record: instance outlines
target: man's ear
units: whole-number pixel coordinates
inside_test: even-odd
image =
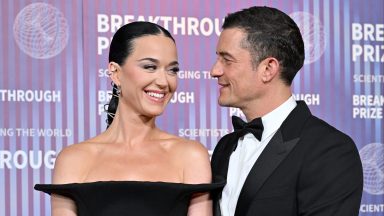
[[[114,62],[110,62],[108,66],[108,69],[111,80],[112,78],[113,83],[117,85],[118,86],[120,86],[119,73],[120,75],[120,66],[118,64]]]
[[[277,76],[280,69],[279,61],[275,58],[271,57],[268,57],[261,62],[262,68],[263,70],[261,75],[262,81],[265,83],[270,82]]]

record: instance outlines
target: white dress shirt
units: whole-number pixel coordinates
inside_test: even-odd
[[[262,121],[264,128],[261,141],[256,139],[253,134],[249,133],[238,140],[238,144],[236,150],[231,154],[228,168],[227,183],[223,190],[220,205],[222,216],[234,216],[237,203],[242,187],[252,167],[273,136],[291,111],[295,108],[297,104],[294,98],[291,96],[287,101],[269,113],[262,117]]]

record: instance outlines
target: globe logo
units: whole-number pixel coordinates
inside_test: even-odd
[[[19,48],[25,53],[33,58],[42,59],[47,59],[57,55],[66,47],[68,40],[68,27],[66,19],[58,9],[46,3],[34,3],[27,6],[20,11],[16,17],[13,27],[14,38]]]
[[[370,194],[375,195],[380,195],[384,194],[384,144],[378,143],[373,143],[365,146],[359,151],[362,162],[364,178],[364,191]]]
[[[319,19],[311,14],[306,12],[295,12],[290,14],[290,17],[295,21],[299,28],[303,38],[305,49],[305,59],[304,64],[310,64],[318,60],[322,56],[324,52],[326,47],[325,34],[323,26]]]

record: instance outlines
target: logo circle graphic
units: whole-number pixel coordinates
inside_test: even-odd
[[[306,12],[294,12],[289,15],[296,23],[299,28],[303,38],[305,50],[305,59],[304,64],[310,64],[318,60],[322,56],[324,52],[326,47],[325,34],[323,25],[319,19],[311,14]]]
[[[364,178],[364,191],[370,194],[375,195],[380,195],[384,194],[384,144],[378,143],[372,143],[363,147],[359,152],[362,161]]]
[[[16,17],[13,27],[14,38],[17,44],[22,51],[33,58],[42,59],[47,59],[58,55],[66,46],[68,42],[68,27],[67,22],[63,14],[56,8],[49,4],[43,3],[34,3],[27,6],[20,11]]]

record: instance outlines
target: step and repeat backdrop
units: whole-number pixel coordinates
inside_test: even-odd
[[[122,24],[142,20],[157,23],[168,29],[176,39],[181,67],[179,78],[179,86],[166,111],[158,120],[159,127],[175,135],[199,141],[211,152],[220,138],[233,130],[229,119],[233,115],[243,115],[237,108],[220,108],[217,103],[218,91],[217,81],[210,76],[209,72],[216,58],[215,49],[223,20],[227,13],[255,5],[265,5],[278,8],[291,16],[298,24],[304,37],[306,52],[305,64],[295,79],[293,86],[294,96],[306,102],[314,114],[324,119],[353,138],[359,150],[364,169],[364,191],[359,215],[384,216],[384,141],[383,137],[384,73],[384,1],[296,0],[282,1],[274,0],[232,1],[210,0],[181,1],[177,0],[117,0],[113,1],[103,0],[34,1],[30,0],[1,0],[0,5],[2,27],[0,39],[0,216],[50,216],[50,197],[32,189],[35,183],[50,183],[52,171],[57,154],[64,147],[88,139],[106,129],[104,106],[109,100],[112,85],[107,72],[109,44],[114,33]]]

